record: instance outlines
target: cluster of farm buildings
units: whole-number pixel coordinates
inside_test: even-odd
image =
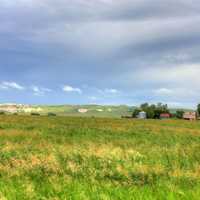
[[[190,121],[195,120],[199,119],[198,118],[198,116],[197,112],[184,112],[182,118],[186,120],[192,120]],[[160,115],[160,119],[168,119],[172,118],[172,114],[168,113],[161,113]],[[138,119],[146,119],[147,117],[147,113],[143,111],[141,111],[137,116]]]

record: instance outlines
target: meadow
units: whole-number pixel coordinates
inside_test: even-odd
[[[43,200],[47,199],[54,200],[62,199],[71,200],[177,200],[196,200],[200,199],[200,122],[192,122],[180,120],[140,120],[124,119],[65,117],[24,116],[1,115],[0,118],[0,200]]]

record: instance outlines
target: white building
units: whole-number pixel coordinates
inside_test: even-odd
[[[143,111],[139,112],[139,113],[137,117],[139,119],[146,119],[147,117],[147,116],[146,112]]]

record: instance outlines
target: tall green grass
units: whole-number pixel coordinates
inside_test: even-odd
[[[151,200],[199,199],[200,195],[200,122],[194,122],[171,120],[164,121],[156,120],[147,120],[143,121],[137,120],[119,119],[56,117],[32,116],[0,116],[0,199],[6,199],[10,200],[17,199],[67,199],[78,200],[87,199],[102,200],[112,199],[127,200],[131,199],[140,200]]]

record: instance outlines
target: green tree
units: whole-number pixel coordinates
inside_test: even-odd
[[[155,110],[156,106],[153,104],[151,105],[150,105],[146,111],[147,114],[147,118],[152,119],[154,118],[155,114]]]
[[[183,118],[184,111],[182,110],[177,110],[176,113],[176,118],[181,119]]]
[[[199,116],[200,114],[200,104],[198,104],[197,107],[197,112]]]
[[[141,109],[136,108],[133,112],[132,117],[135,118],[138,116],[139,112],[141,112]]]
[[[169,113],[169,110],[167,104],[158,103],[155,109],[155,114],[154,118],[158,119],[159,117],[160,119],[160,114],[165,113]]]
[[[149,108],[149,104],[147,103],[143,103],[145,104],[141,104],[140,108],[142,108],[140,109],[144,111],[147,110]]]

